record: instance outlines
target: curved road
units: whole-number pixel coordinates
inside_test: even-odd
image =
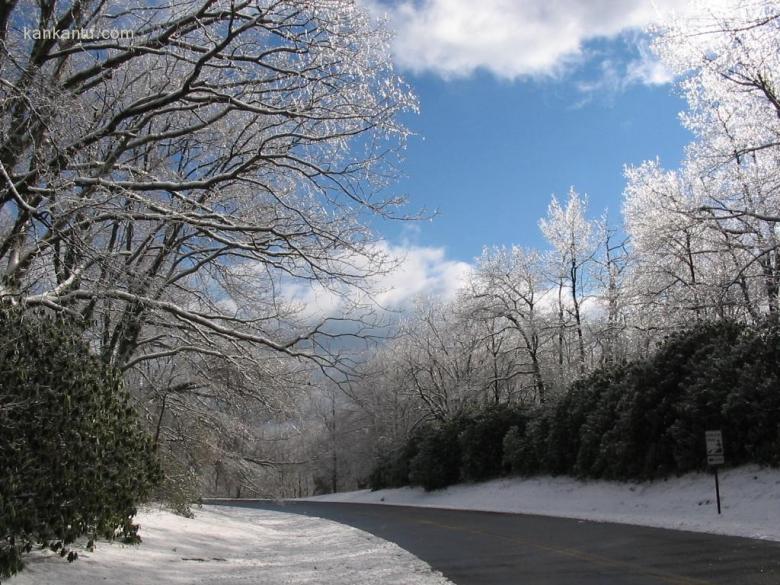
[[[380,505],[292,501],[288,502],[209,500],[209,504],[236,505],[322,517],[356,527],[393,542],[424,560],[458,585],[780,585],[780,543],[637,526],[528,515]]]

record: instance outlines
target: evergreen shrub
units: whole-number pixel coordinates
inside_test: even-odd
[[[36,545],[47,546],[74,561],[77,555],[67,546],[83,535],[92,541],[98,536],[137,541],[137,526],[132,523],[137,503],[145,497],[160,475],[150,440],[139,425],[136,414],[122,385],[120,374],[93,355],[70,320],[11,308],[0,308],[0,576],[8,576],[21,569],[23,554]]]

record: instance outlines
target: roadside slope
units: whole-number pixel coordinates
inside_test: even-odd
[[[714,480],[712,475],[697,473],[655,482],[631,483],[600,481],[581,481],[566,477],[546,477],[502,479],[478,484],[463,484],[433,492],[425,492],[420,488],[406,488],[371,491],[366,490],[307,498],[313,501],[369,503],[535,514],[660,527],[756,538],[780,541],[780,470],[745,466],[722,471],[720,475],[722,512],[719,517],[716,510]]]

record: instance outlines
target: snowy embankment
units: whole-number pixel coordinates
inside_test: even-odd
[[[563,477],[549,477],[502,479],[479,484],[461,484],[444,490],[426,493],[420,488],[389,489],[372,492],[367,490],[307,498],[315,501],[374,503],[535,514],[643,525],[742,536],[780,541],[780,470],[747,466],[720,472],[722,515],[717,515],[714,476],[702,473],[646,483],[625,483],[602,481],[584,481]]]
[[[78,549],[79,559],[71,565],[51,552],[35,552],[28,555],[24,572],[2,582],[8,585],[94,585],[108,583],[148,585],[208,584],[235,585],[248,583],[282,585],[321,583],[337,585],[452,585],[449,581],[420,560],[397,546],[359,530],[326,520],[276,512],[208,506],[196,512],[195,519],[187,519],[162,511],[147,510],[138,515],[143,543],[135,546],[116,543],[98,543],[94,553]]]

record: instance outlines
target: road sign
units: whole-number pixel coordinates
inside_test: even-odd
[[[720,465],[725,463],[722,433],[720,430],[710,430],[705,432],[707,456],[707,461],[708,465]]]

